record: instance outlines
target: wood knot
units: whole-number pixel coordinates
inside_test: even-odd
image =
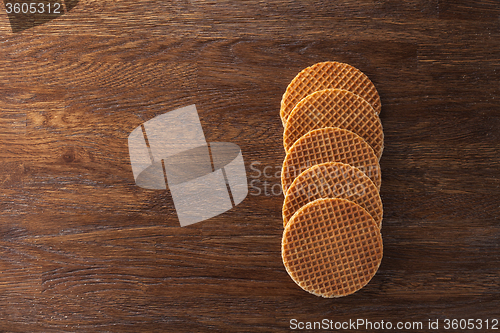
[[[67,151],[69,152],[65,152],[62,156],[63,160],[67,163],[70,163],[74,161],[75,159],[75,155],[74,151]]]

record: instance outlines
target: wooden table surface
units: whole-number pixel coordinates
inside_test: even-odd
[[[277,1],[150,1],[111,1],[82,0],[68,13],[43,25],[13,33],[4,8],[0,11],[0,332],[110,331],[115,332],[279,332],[291,330],[291,320],[310,322],[326,319],[336,322],[363,319],[373,322],[424,322],[422,332],[428,331],[428,320],[439,320],[439,331],[445,331],[446,318],[483,320],[483,331],[500,318],[500,4],[497,0]],[[279,172],[284,156],[279,108],[281,97],[291,79],[304,67],[326,60],[346,62],[365,72],[376,85],[382,100],[381,118],[385,133],[385,150],[381,160],[382,180],[384,258],[377,274],[365,288],[353,295],[338,299],[323,299],[304,292],[290,279],[283,266],[280,251],[282,228]],[[209,220],[181,229],[169,191],[145,190],[135,185],[128,154],[127,137],[135,127],[161,113],[196,103],[207,141],[233,142],[241,147],[251,188],[248,197],[234,209]]]

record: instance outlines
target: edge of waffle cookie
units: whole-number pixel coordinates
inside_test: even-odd
[[[384,146],[384,136],[382,124],[379,117],[371,105],[363,98],[349,91],[341,89],[324,89],[313,93],[305,97],[294,107],[289,116],[284,130],[283,141],[285,151],[289,150],[294,142],[311,130],[327,127],[337,127],[349,130],[361,136],[373,149],[380,160]]]
[[[339,198],[349,200],[359,205],[367,211],[373,218],[380,229],[383,217],[383,207],[380,195],[377,188],[371,179],[361,171],[355,167],[341,162],[328,162],[319,164],[305,170],[298,176],[294,180],[286,192],[282,210],[283,223],[284,228],[288,222],[296,211],[306,204],[320,198]]]
[[[285,193],[296,177],[305,170],[317,164],[328,162],[340,162],[354,166],[366,174],[374,183],[379,191],[380,190],[381,180],[381,174],[379,161],[372,148],[363,139],[353,132],[343,129],[332,127],[328,127],[311,131],[306,134],[296,141],[287,154],[284,160],[282,168],[281,179],[283,193]],[[359,163],[363,156],[372,163],[368,165],[360,165]],[[333,151],[332,147],[336,149],[339,156],[332,157]],[[298,159],[298,163],[293,162]]]
[[[381,109],[380,97],[376,88],[372,81],[362,72],[358,69],[348,64],[332,61],[327,61],[314,64],[304,69],[293,78],[282,97],[280,108],[280,115],[283,125],[286,125],[287,120],[290,113],[294,106],[303,98],[313,92],[329,88],[338,88],[347,90],[356,93],[366,99],[373,107],[378,115]],[[323,84],[311,82],[314,75],[322,75],[328,84]],[[341,74],[344,79],[338,80],[338,78]],[[332,82],[336,76],[338,82]],[[296,92],[297,88],[301,91]]]

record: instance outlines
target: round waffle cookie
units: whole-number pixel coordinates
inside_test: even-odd
[[[379,190],[381,183],[381,173],[378,159],[373,150],[361,137],[350,131],[343,129],[330,127],[314,130],[308,133],[295,142],[288,152],[283,163],[281,178],[283,193],[286,193],[288,189],[296,177],[305,170],[315,165],[330,162],[339,162],[351,165],[357,168],[368,176]]]
[[[383,207],[380,195],[374,183],[363,172],[352,166],[343,163],[335,162],[329,162],[314,166],[304,171],[295,179],[286,193],[283,208],[283,222],[285,227],[295,212],[308,203],[321,198],[340,198],[349,200],[359,205],[367,211],[373,218],[379,228],[381,228],[383,213]]]
[[[327,127],[337,127],[349,130],[361,136],[373,149],[379,159],[382,154],[384,142],[384,136],[381,121],[370,104],[361,97],[346,90],[334,89],[326,89],[311,94],[304,98],[296,105],[291,113],[285,126],[284,135],[284,147],[287,152],[295,141],[310,131],[315,129]]]
[[[282,123],[285,125],[290,114],[295,106],[300,100],[317,91],[327,89],[344,89],[350,91],[364,98],[372,106],[378,115],[381,109],[381,104],[379,95],[374,85],[365,74],[352,66],[344,63],[334,62],[322,62],[311,66],[301,71],[291,82],[288,86],[282,98],[280,112]]]
[[[340,297],[354,293],[366,285],[376,273],[380,265],[383,255],[383,245],[380,230],[371,216],[360,206],[348,200],[347,199],[318,199],[302,207],[292,218],[284,230],[282,241],[282,260],[289,275],[302,289],[315,295],[327,298]]]

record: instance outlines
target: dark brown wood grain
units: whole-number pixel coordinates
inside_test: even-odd
[[[0,332],[102,332],[280,332],[290,330],[290,320],[315,321],[323,320],[420,321],[452,319],[500,319],[500,220],[500,6],[497,1],[412,0],[408,1],[105,1],[83,0],[68,13],[45,24],[13,34],[3,6],[0,13]],[[378,273],[363,290],[342,299],[322,299],[304,292],[290,279],[281,262],[280,246],[282,230],[281,206],[283,198],[276,187],[284,154],[279,107],[282,95],[291,79],[305,67],[324,60],[344,61],[364,71],[375,84],[381,97],[385,147],[381,161],[382,179],[384,259]],[[180,229],[170,192],[141,189],[135,185],[128,154],[127,137],[134,128],[157,115],[195,102],[207,141],[233,142],[241,147],[249,180],[253,182],[248,197],[233,210],[203,222]]]

